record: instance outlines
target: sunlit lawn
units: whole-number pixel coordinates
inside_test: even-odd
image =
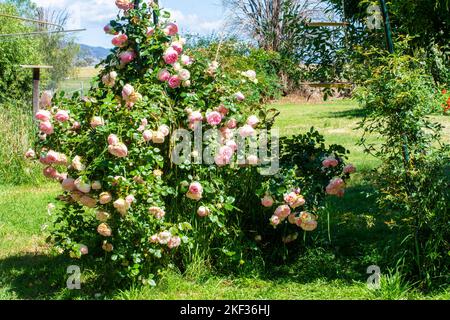
[[[349,252],[344,258],[337,260],[329,255],[324,266],[316,265],[314,261],[278,278],[247,275],[237,277],[212,275],[198,267],[185,275],[172,272],[164,276],[156,288],[142,287],[121,291],[103,292],[88,281],[92,274],[87,275],[81,291],[66,290],[66,268],[74,262],[64,257],[51,255],[45,245],[45,232],[50,219],[47,210],[47,204],[54,201],[60,187],[51,184],[40,187],[0,187],[0,299],[94,299],[241,299],[376,299],[380,298],[415,299],[450,299],[450,292],[442,291],[427,297],[414,291],[392,294],[389,290],[375,293],[368,290],[365,281],[367,276],[363,267],[371,263],[377,263],[377,241],[382,241],[389,232],[383,222],[383,213],[377,212],[372,199],[366,197],[364,192],[371,188],[363,183],[361,174],[355,176],[347,196],[341,201],[331,200],[328,204],[333,223],[331,229],[334,246],[339,247],[340,252]],[[361,132],[353,130],[361,119],[363,112],[350,100],[318,104],[274,104],[282,112],[276,124],[284,135],[303,133],[313,126],[324,134],[328,143],[342,144],[351,151],[350,160],[365,171],[377,165],[378,161],[372,157],[363,153],[363,148],[357,145]],[[327,264],[336,269],[333,277],[301,277],[300,273],[314,274],[315,269],[318,273],[324,268],[328,268]],[[326,219],[321,219],[318,234],[326,232]],[[450,117],[436,117],[437,120],[450,127]],[[450,135],[447,129],[446,138],[450,142]]]

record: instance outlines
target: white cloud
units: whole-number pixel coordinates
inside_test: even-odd
[[[216,31],[220,30],[224,25],[224,20],[207,20],[202,18],[196,14],[184,14],[179,10],[171,9],[167,9],[171,14],[171,18],[177,22],[180,26],[183,32],[206,34]]]

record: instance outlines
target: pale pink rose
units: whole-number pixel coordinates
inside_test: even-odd
[[[271,217],[270,220],[271,225],[275,227],[279,225],[281,221],[279,217],[274,215],[274,216]]]
[[[97,191],[102,189],[102,185],[100,181],[94,181],[91,186],[92,190],[96,190]]]
[[[220,112],[224,117],[227,116],[228,112],[229,114],[229,109],[228,109],[222,104],[220,105],[218,106],[220,107],[217,107],[216,111]]]
[[[283,206],[279,206],[275,211],[274,215],[280,218],[280,219],[284,219],[288,217],[291,213],[291,210],[289,206],[287,205],[281,205]]]
[[[135,199],[134,195],[128,195],[125,199],[125,201],[131,205],[134,201],[135,203]]]
[[[249,117],[247,121],[247,124],[253,127],[256,127],[260,121],[259,120],[257,116],[253,115]]]
[[[251,155],[247,157],[247,163],[250,165],[258,165],[259,160],[257,156],[255,155]]]
[[[210,209],[204,206],[202,206],[198,208],[197,213],[199,217],[205,217],[210,215]]]
[[[184,81],[182,82],[182,86],[186,88],[191,86],[191,81],[189,80]]]
[[[41,96],[39,102],[39,106],[42,108],[50,107],[52,103],[52,98],[53,96],[51,92],[49,91],[44,91]]]
[[[118,135],[112,134],[108,136],[108,144],[111,145],[118,144],[120,142],[118,137],[116,136]]]
[[[97,200],[96,200],[89,196],[85,195],[81,197],[79,201],[82,205],[87,207],[90,208],[95,208],[97,204]]]
[[[237,126],[237,120],[233,118],[229,120],[228,119],[227,126],[230,129],[235,129]]]
[[[103,126],[105,123],[103,118],[98,116],[94,116],[91,120],[90,124],[93,129],[97,128],[98,127]]]
[[[305,231],[314,231],[317,227],[318,226],[317,221],[313,220],[309,221],[301,223],[300,227]]]
[[[288,204],[290,205],[291,204],[295,202],[298,196],[295,192],[290,192],[292,193],[286,194],[284,196],[284,201]]]
[[[88,252],[88,247],[85,245],[80,245],[80,251],[81,255],[87,255],[89,251]]]
[[[173,69],[177,72],[181,71],[183,68],[179,62],[177,62],[173,64]]]
[[[158,239],[160,244],[167,244],[170,240],[172,237],[172,233],[171,235],[170,231],[163,231],[158,234]]]
[[[203,121],[203,117],[200,111],[194,111],[189,114],[189,121],[192,123],[197,122],[201,122]]]
[[[75,121],[70,129],[75,131],[81,128],[81,124],[79,122]]]
[[[133,51],[130,50],[123,52],[119,54],[119,58],[122,64],[127,64],[131,62],[136,58],[136,53]]]
[[[117,34],[117,30],[116,32],[113,27],[109,24],[107,25],[103,28],[103,29],[106,34],[115,35]]]
[[[200,193],[201,194],[196,194],[189,192],[187,192],[186,197],[192,200],[198,201],[202,199],[202,194]]]
[[[146,142],[148,142],[152,141],[153,137],[153,132],[150,130],[145,130],[143,133],[143,137]]]
[[[189,192],[191,192],[193,194],[202,194],[203,192],[203,188],[200,182],[192,182],[189,186]]]
[[[183,69],[179,71],[179,77],[182,81],[186,81],[190,79],[191,75],[189,71],[185,69]]]
[[[220,130],[221,136],[226,140],[228,140],[232,138],[233,136],[233,130],[228,128],[229,127],[222,127]]]
[[[149,209],[149,213],[153,215],[156,219],[162,219],[165,215],[166,214],[164,210],[158,207],[154,206],[150,208]]]
[[[192,58],[186,55],[182,55],[181,58],[181,62],[184,66],[188,66],[192,64],[193,62]]]
[[[230,140],[226,142],[226,146],[230,147],[235,153],[238,149],[238,146],[236,142],[234,140]]]
[[[165,142],[165,137],[163,133],[159,131],[154,131],[156,132],[153,132],[152,142],[156,144],[161,144]]]
[[[109,87],[113,87],[115,85],[115,81],[116,81],[118,75],[117,72],[113,71],[112,71],[102,77],[102,80],[103,84]]]
[[[30,149],[29,148],[25,154],[25,156],[27,159],[31,159],[36,157],[36,154],[34,150]]]
[[[159,243],[159,239],[158,235],[154,235],[150,237],[150,242],[154,244],[157,243]]]
[[[50,112],[46,110],[40,110],[36,113],[35,117],[37,120],[42,121],[48,121],[50,120],[52,116]]]
[[[75,187],[81,192],[86,194],[90,192],[91,190],[91,185],[90,181],[86,181],[82,178],[84,177],[78,177],[74,182]]]
[[[164,52],[163,57],[163,58],[166,64],[170,64],[171,65],[175,64],[178,60],[179,56],[177,51],[172,48],[169,48]]]
[[[251,126],[249,125],[245,125],[239,129],[239,133],[241,137],[245,138],[247,137],[254,136],[256,132],[255,133],[255,129]]]
[[[345,174],[352,174],[356,172],[356,167],[352,164],[348,164],[350,165],[345,166],[344,171]]]
[[[175,36],[178,32],[178,26],[174,23],[169,23],[164,29],[164,33],[168,36]]]
[[[75,180],[72,178],[69,177],[63,180],[61,185],[64,190],[67,191],[74,191],[76,188],[75,184]]]
[[[149,37],[153,36],[155,32],[155,28],[151,27],[148,27],[146,33],[147,36]]]
[[[125,34],[120,34],[112,39],[112,44],[117,47],[121,48],[126,46],[128,41],[128,36]]]
[[[183,51],[183,45],[182,43],[178,41],[174,41],[173,43],[172,41],[171,47],[180,55]]]
[[[69,120],[70,119],[69,112],[65,110],[60,110],[56,113],[55,118],[55,120],[59,122],[65,122]]]
[[[130,208],[130,203],[129,203],[124,199],[120,198],[113,203],[114,208],[123,216],[125,216]]]
[[[181,80],[179,76],[175,75],[173,77],[172,75],[168,81],[168,84],[170,88],[175,89],[181,86]]]
[[[116,0],[115,3],[118,8],[125,11],[129,10],[134,8],[134,4],[133,0]]]
[[[222,114],[216,111],[211,111],[213,112],[209,112],[206,116],[207,121],[211,126],[215,126],[219,125],[222,121]]]
[[[168,126],[166,125],[161,125],[160,127],[159,125],[158,131],[160,132],[166,137],[170,134],[170,130]]]
[[[134,87],[132,85],[128,84],[127,84],[123,87],[122,92],[122,96],[124,100],[127,100],[129,96],[131,96],[135,91]]]
[[[105,237],[111,237],[112,235],[112,229],[105,223],[103,223],[98,226],[97,231],[99,234]]]
[[[128,156],[128,149],[126,145],[122,143],[117,143],[119,144],[111,145],[108,148],[109,153],[119,158],[124,158]]]
[[[242,92],[238,92],[235,94],[235,98],[239,101],[241,101],[245,100],[245,97],[243,93]]]
[[[100,204],[104,205],[110,203],[112,200],[112,195],[108,192],[104,192],[100,194],[99,199]]]
[[[298,196],[295,200],[295,201],[290,204],[291,208],[293,208],[294,209],[305,205],[306,201],[302,196]]]
[[[327,157],[322,163],[323,167],[328,168],[334,167],[338,166],[339,163],[338,160],[333,157]]]
[[[171,76],[170,72],[166,69],[163,69],[158,72],[158,76],[157,76],[159,81],[166,82],[171,78]]]
[[[97,211],[96,213],[96,217],[98,221],[103,222],[107,222],[111,217],[111,215],[109,213],[101,211]]]
[[[102,246],[102,248],[104,251],[109,253],[113,251],[114,247],[111,243],[105,242],[104,242]]]
[[[223,146],[219,149],[218,153],[215,158],[215,161],[217,165],[221,166],[229,164],[233,156],[234,152],[232,148],[228,146]]]
[[[48,167],[46,167],[43,171],[43,173],[46,178],[53,179],[57,179],[59,175],[59,174],[56,169],[50,166]]]
[[[330,195],[344,196],[342,195],[344,195],[345,183],[343,179],[339,178],[335,178],[331,180],[329,184],[326,188],[326,193]]]
[[[40,131],[47,135],[50,135],[54,133],[54,129],[52,123],[49,121],[43,121],[45,122],[41,122],[39,127]]]
[[[59,154],[56,152],[52,150],[49,150],[46,156],[46,163],[51,164],[55,163],[57,162],[59,158]]]
[[[82,160],[80,156],[75,156],[73,160],[71,166],[72,164],[73,169],[77,170],[78,171],[83,171],[87,168],[86,167],[82,162]]]
[[[177,236],[173,237],[171,237],[171,238],[167,244],[168,248],[173,249],[179,247],[181,243],[181,238]]]
[[[272,196],[268,195],[265,196],[265,197],[261,199],[261,203],[264,207],[269,208],[273,206],[274,202],[274,200]]]
[[[297,223],[298,218],[297,218],[295,214],[290,214],[288,218],[288,222],[291,224],[296,225]]]

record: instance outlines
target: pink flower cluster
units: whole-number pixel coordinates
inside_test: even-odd
[[[329,184],[326,188],[326,193],[330,195],[335,195],[339,197],[343,197],[345,193],[345,183],[343,179],[339,178],[335,178],[331,180]]]
[[[339,165],[339,161],[333,156],[329,156],[323,160],[322,164],[324,168],[328,168],[337,167]]]
[[[108,137],[108,141],[109,147],[108,145],[108,150],[110,154],[119,158],[124,158],[128,156],[128,149],[126,145],[120,142],[118,137],[117,136],[112,134]]]
[[[125,34],[121,34],[116,36],[112,39],[112,44],[117,47],[122,48],[126,46],[127,46],[128,42],[128,36]]]
[[[173,236],[171,232],[169,231],[163,231],[158,234],[154,235],[150,238],[150,242],[155,244],[157,243],[161,245],[166,245],[170,249],[174,249],[180,246],[181,244],[181,238],[178,236]]]
[[[123,87],[122,92],[122,97],[126,103],[127,106],[130,107],[134,106],[138,101],[142,100],[142,95],[135,90],[134,87],[129,84],[127,84]]]
[[[167,82],[170,88],[175,89],[181,86],[185,87],[189,87],[191,84],[190,80],[191,76],[190,71],[181,66],[188,66],[192,64],[192,60],[189,56],[185,55],[181,55],[183,51],[185,40],[181,39],[172,42],[167,50],[163,53],[163,59],[166,64],[171,66],[176,73],[173,74],[166,68],[160,70],[157,76],[159,81],[163,82]],[[181,60],[181,64],[177,61]],[[175,32],[173,35],[177,34]]]
[[[129,10],[134,8],[134,4],[133,0],[116,0],[115,3],[118,8],[125,11]]]
[[[187,191],[186,197],[187,197],[192,200],[198,201],[202,199],[203,195],[203,188],[200,182],[192,182],[189,186],[188,193]]]

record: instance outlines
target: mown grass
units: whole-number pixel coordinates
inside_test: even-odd
[[[81,68],[77,68],[74,73],[74,75],[68,78],[61,83],[58,90],[63,91],[70,95],[77,91],[82,92],[85,94],[90,90],[91,84],[92,79],[98,74],[98,70],[93,67],[85,67]]]
[[[99,275],[82,262],[53,254],[45,244],[46,229],[51,219],[47,210],[47,204],[54,201],[60,188],[52,183],[37,187],[0,187],[0,299],[292,299],[296,300],[315,299],[450,299],[450,287],[426,295],[411,289],[399,273],[389,273],[387,269],[386,253],[389,249],[389,239],[396,237],[395,231],[389,229],[385,222],[389,219],[389,213],[380,211],[375,205],[374,190],[365,180],[366,171],[377,166],[377,160],[363,153],[362,148],[356,145],[360,133],[353,130],[362,115],[360,109],[351,102],[337,101],[317,105],[301,104],[274,104],[281,112],[277,124],[285,135],[301,133],[313,126],[325,134],[328,143],[339,143],[351,150],[350,160],[364,171],[354,176],[345,199],[329,199],[326,212],[330,215],[330,230],[331,244],[328,240],[328,219],[322,216],[316,236],[316,241],[299,260],[288,265],[280,262],[280,266],[265,274],[252,275],[246,274],[235,276],[214,274],[201,263],[193,264],[185,274],[172,270],[163,274],[156,288],[137,286],[122,290],[102,289],[97,283]],[[66,267],[80,263],[83,271],[82,290],[67,290],[66,285],[67,276]],[[379,265],[383,273],[382,289],[374,291],[368,290],[366,268],[371,265]],[[450,128],[450,117],[435,117]]]

